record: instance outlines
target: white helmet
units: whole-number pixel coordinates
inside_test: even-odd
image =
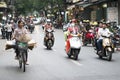
[[[49,23],[52,21],[49,19],[46,20],[48,24]]]

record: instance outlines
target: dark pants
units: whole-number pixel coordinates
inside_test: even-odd
[[[20,55],[19,54],[18,43],[20,42],[16,41],[15,50],[16,56]]]
[[[98,51],[102,50],[102,43],[103,39],[99,39],[98,41],[97,39],[97,44],[96,47],[97,45],[97,49]]]
[[[11,40],[12,36],[12,32],[7,32],[6,36],[7,38],[7,40]]]

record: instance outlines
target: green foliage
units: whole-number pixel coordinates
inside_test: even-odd
[[[61,9],[63,9],[64,1],[65,0],[16,0],[15,6],[18,13],[26,14],[24,13],[29,12],[33,12],[34,10],[38,11],[43,10],[45,10],[45,8],[48,8],[48,5],[51,5],[51,9],[52,11],[50,12],[54,12],[57,11]],[[56,8],[56,6],[57,6],[57,7]]]

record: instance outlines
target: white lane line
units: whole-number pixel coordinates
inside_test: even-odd
[[[56,52],[58,50],[55,49],[51,49]]]
[[[79,62],[72,60],[70,61],[79,66],[80,66],[84,65],[79,63]]]

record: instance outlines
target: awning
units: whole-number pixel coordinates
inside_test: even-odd
[[[75,6],[76,5],[72,5],[67,7],[68,10],[74,8]]]
[[[90,3],[78,2],[80,3],[75,4],[84,8],[89,6],[93,4],[94,3]]]
[[[91,3],[87,4],[83,4],[82,7],[84,8],[89,6],[93,4]]]

